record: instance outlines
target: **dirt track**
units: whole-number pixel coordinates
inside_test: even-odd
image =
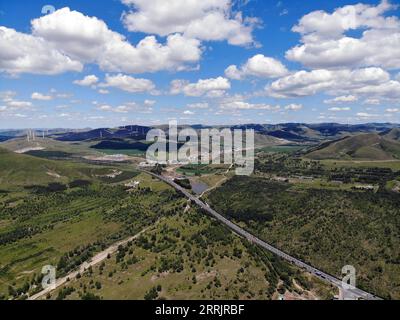
[[[76,278],[78,274],[82,274],[90,268],[94,266],[107,259],[107,256],[117,252],[119,245],[126,245],[127,243],[136,239],[142,234],[147,231],[151,227],[149,227],[136,234],[136,235],[126,239],[114,244],[108,248],[101,252],[96,255],[88,261],[84,262],[79,268],[79,269],[70,273],[62,278],[56,280],[55,286],[45,289],[38,293],[28,298],[28,300],[36,300],[44,296],[53,291],[67,282]]]

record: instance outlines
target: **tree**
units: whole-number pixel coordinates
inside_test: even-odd
[[[158,292],[156,287],[151,288],[145,295],[144,298],[146,300],[153,300],[157,299],[158,295]]]

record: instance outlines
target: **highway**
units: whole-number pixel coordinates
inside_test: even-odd
[[[198,198],[190,193],[185,189],[177,184],[173,181],[165,177],[156,174],[146,170],[145,172],[156,178],[165,182],[180,192],[186,197],[195,203],[204,210],[231,229],[237,234],[245,238],[249,241],[271,252],[315,276],[339,288],[342,292],[342,294],[346,300],[357,300],[361,299],[366,300],[381,300],[381,298],[355,287],[348,287],[344,288],[342,281],[333,276],[326,273],[298,259],[293,257],[258,238],[232,222],[214,210],[207,204],[203,202]]]

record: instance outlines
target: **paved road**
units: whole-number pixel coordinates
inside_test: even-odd
[[[267,243],[256,237],[232,222],[214,210],[208,205],[171,180],[148,171],[145,172],[165,182],[183,194],[189,199],[196,203],[197,205],[223,223],[239,235],[245,238],[249,241],[275,254],[289,262],[301,268],[315,276],[336,286],[343,292],[344,299],[354,300],[358,299],[373,300],[381,300],[381,298],[374,296],[374,295],[360,289],[354,287],[348,288],[343,287],[342,281],[333,276],[315,268],[295,258]]]

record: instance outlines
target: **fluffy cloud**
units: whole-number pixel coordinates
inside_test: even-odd
[[[290,104],[286,106],[285,109],[285,110],[298,111],[302,109],[303,109],[303,105],[299,104]]]
[[[0,91],[0,99],[4,101],[4,100],[11,99],[15,96],[16,96],[17,93],[14,91],[9,90],[7,91]]]
[[[173,80],[171,83],[171,87],[170,94],[178,94],[182,93],[187,96],[197,97],[205,95],[209,97],[220,97],[224,95],[226,91],[230,89],[231,85],[228,79],[221,77],[217,77],[219,78],[201,79],[195,83],[190,83],[184,80]]]
[[[191,109],[208,109],[210,107],[208,103],[206,102],[200,102],[202,103],[198,103],[188,104],[187,107]]]
[[[244,78],[249,76],[253,76],[263,78],[277,78],[285,75],[289,72],[284,65],[279,61],[275,59],[259,54],[251,58],[239,69],[236,65],[232,65],[228,67],[225,71],[226,76],[231,79],[240,80]]]
[[[325,100],[324,103],[327,104],[345,103],[348,103],[358,101],[358,97],[353,95],[349,95],[347,96],[340,96],[333,99]]]
[[[119,113],[127,113],[135,111],[136,112],[145,113],[149,113],[153,111],[152,106],[153,108],[154,102],[149,100],[145,100],[142,105],[136,102],[128,102],[122,105],[117,106],[115,107],[108,105],[99,105],[95,108],[100,111]]]
[[[184,34],[188,38],[193,38],[208,41],[217,41],[226,40],[233,45],[248,45],[253,43],[252,31],[254,27],[258,22],[256,19],[243,19],[241,12],[233,14],[230,0],[171,0],[167,1],[163,0],[122,0],[123,3],[134,9],[123,15],[123,20],[124,24],[129,31],[137,32],[141,32],[163,36],[178,33]]]
[[[99,88],[98,93],[105,95],[110,93],[108,90],[104,89],[100,89]]]
[[[43,74],[52,75],[70,71],[82,71],[83,67],[82,63],[67,56],[55,48],[43,39],[30,35],[21,33],[9,28],[4,27],[0,27],[0,72],[6,72],[10,74],[30,73],[35,74]]]
[[[87,75],[89,76],[85,76],[82,80],[77,80],[72,83],[82,86],[91,86],[96,84],[99,80],[99,78],[97,76],[93,75]]]
[[[82,61],[98,63],[103,70],[109,71],[134,73],[153,72],[161,70],[178,70],[187,68],[187,64],[195,63],[199,60],[201,55],[200,42],[193,39],[188,39],[178,34],[167,37],[165,45],[160,44],[154,36],[146,37],[135,46],[130,44],[123,35],[110,30],[104,22],[95,17],[88,17],[77,11],[72,11],[68,8],[63,8],[51,14],[32,21],[32,29],[34,35],[42,37],[65,53]]]
[[[331,14],[321,11],[315,11],[305,15],[292,30],[301,34],[302,38],[302,44],[290,49],[286,54],[287,59],[299,62],[308,67],[315,68],[333,68],[375,66],[395,69],[400,68],[400,19],[395,16],[387,17],[383,15],[389,10],[396,8],[386,0],[375,6],[361,4],[345,6],[337,9]],[[347,36],[346,32],[357,30],[362,31],[362,36],[358,38]]]
[[[266,87],[267,93],[272,96],[280,98],[295,97],[302,97],[316,94],[323,91],[333,95],[338,94],[345,94],[349,92],[354,94],[371,93],[382,94],[386,93],[389,94],[387,86],[391,83],[389,73],[380,68],[365,68],[363,69],[349,70],[345,69],[341,70],[330,70],[320,69],[309,71],[299,71],[275,81]],[[392,87],[397,86],[393,83]]]
[[[364,100],[363,104],[374,105],[379,105],[381,103],[379,99],[372,98],[368,98]]]
[[[348,111],[352,110],[348,107],[331,107],[333,108],[329,108],[329,111],[336,112]]]
[[[400,82],[392,80],[390,81],[384,82],[376,85],[367,83],[367,84],[358,88],[355,88],[351,91],[356,94],[360,94],[367,95],[377,98],[383,98],[389,100],[400,100]]]
[[[33,94],[32,92],[31,99],[35,100],[48,101],[53,99],[54,98],[50,95],[46,95],[36,92],[34,92]]]
[[[7,107],[19,109],[20,108],[27,108],[32,106],[32,103],[28,101],[11,100],[11,101],[6,102]]]
[[[396,113],[400,112],[400,109],[396,108],[390,108],[385,110],[387,111],[385,112],[392,113]]]
[[[148,100],[147,98],[144,102],[144,106],[149,107],[147,108],[152,108],[156,103],[156,101],[154,100]]]
[[[280,109],[280,106],[273,106],[266,104],[257,104],[251,103],[244,101],[236,100],[238,101],[223,102],[220,106],[221,109],[228,110],[232,109],[237,110],[264,110],[275,111]]]
[[[63,8],[51,14],[32,20],[32,35],[26,34],[0,26],[0,71],[16,74],[21,73],[56,74],[68,71],[82,71],[84,63],[97,63],[103,71],[133,73],[156,72],[162,70],[184,70],[192,68],[200,59],[202,51],[200,41],[177,34],[168,36],[164,44],[159,43],[154,36],[145,37],[135,46],[128,42],[123,35],[109,29],[105,22],[95,17],[86,16],[77,11],[72,11],[68,8]]]
[[[17,100],[15,99],[16,93],[17,92],[11,91],[2,91],[4,92],[0,92],[0,99],[4,105],[2,107],[2,111],[11,110],[22,109],[29,108],[33,106],[32,102],[28,101],[23,101]]]
[[[109,111],[113,110],[113,107],[109,105],[100,105],[95,108],[101,111]]]
[[[219,106],[220,110],[224,111],[229,110],[237,111],[244,110],[260,110],[277,111],[281,109],[280,105],[274,106],[263,103],[251,103],[247,101],[246,102],[246,97],[237,94],[232,96],[228,96],[224,98],[220,101]]]
[[[376,114],[364,113],[366,112],[362,112],[355,114],[358,115],[356,116],[363,120],[371,118],[379,117],[380,116]]]
[[[121,89],[121,90],[133,93],[152,92],[155,88],[155,84],[151,81],[147,79],[135,78],[123,74],[113,75],[115,76],[106,75],[105,82],[100,84],[101,87],[111,87]]]

